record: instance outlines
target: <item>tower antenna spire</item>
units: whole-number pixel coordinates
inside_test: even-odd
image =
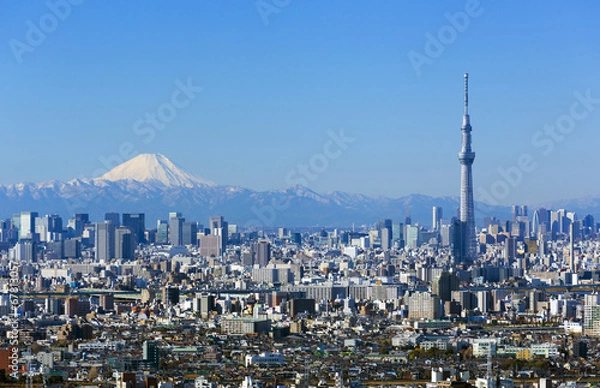
[[[464,73],[464,113],[467,117],[468,115],[468,73]]]
[[[468,110],[468,73],[464,73],[464,109],[463,122],[463,126],[469,126],[470,124],[470,120]]]

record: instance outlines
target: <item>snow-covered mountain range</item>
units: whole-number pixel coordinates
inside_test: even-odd
[[[259,192],[236,186],[222,186],[196,176],[178,167],[162,154],[141,154],[96,179],[76,179],[68,182],[54,181],[39,183],[23,183],[0,186],[0,217],[6,218],[15,213],[26,210],[36,211],[42,214],[59,214],[67,219],[75,213],[88,213],[93,220],[103,219],[104,212],[142,212],[146,214],[147,226],[151,227],[157,219],[167,219],[169,212],[179,211],[190,221],[206,222],[211,215],[222,215],[231,222],[243,226],[269,227],[274,226],[348,226],[354,224],[370,224],[381,218],[390,218],[401,223],[409,212],[412,220],[426,226],[431,224],[431,206],[441,206],[444,210],[444,218],[452,218],[459,205],[458,197],[432,197],[416,194],[399,198],[375,197],[342,192],[318,193],[304,186],[292,186],[277,190]],[[580,201],[561,201],[560,206],[580,214],[600,214],[600,199]],[[493,215],[502,219],[509,219],[510,208],[476,203],[476,220],[479,224],[484,216]]]

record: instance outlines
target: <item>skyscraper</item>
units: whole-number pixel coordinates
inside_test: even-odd
[[[106,221],[102,223],[96,223],[95,241],[96,259],[99,260],[109,260],[113,258],[115,251],[115,245],[114,241],[115,235],[115,228],[114,224],[110,221]]]
[[[26,211],[20,213],[19,234],[19,239],[36,239],[35,232],[35,220],[38,216],[38,212],[24,212]]]
[[[522,217],[528,217],[528,209],[527,205],[521,205],[521,210],[520,212]]]
[[[416,249],[420,246],[421,242],[419,240],[419,226],[417,225],[406,225],[405,228],[406,230],[404,235],[405,237],[405,246],[409,248]]]
[[[442,207],[437,206],[433,206],[432,211],[432,230],[435,231],[439,231],[440,229],[441,224],[441,220],[443,216],[443,211]]]
[[[464,73],[464,109],[463,122],[461,130],[462,134],[462,148],[458,155],[461,166],[460,216],[460,220],[464,229],[462,242],[464,246],[462,257],[460,259],[461,262],[473,262],[476,258],[477,253],[475,229],[473,189],[472,166],[476,154],[471,150],[471,133],[472,129],[468,111],[468,73]]]
[[[536,238],[538,235],[540,227],[540,214],[539,210],[535,210],[533,214],[532,222],[531,224],[530,237]]]
[[[182,241],[182,245],[197,245],[197,238],[198,228],[196,222],[182,222],[182,235],[181,239]]]
[[[72,229],[75,237],[80,237],[84,229],[84,226],[89,223],[89,214],[85,213],[76,213],[68,222],[68,227]]]
[[[438,296],[444,302],[452,300],[451,296],[452,292],[459,289],[459,280],[455,272],[442,271],[432,282],[432,293]]]
[[[143,344],[143,361],[148,364],[151,368],[157,369],[159,365],[160,356],[159,349],[155,341],[150,341],[146,340]]]
[[[115,229],[115,258],[120,259],[127,259],[129,260],[134,258],[135,244],[135,236],[129,228],[125,226],[122,226]]]
[[[575,223],[571,222],[569,226],[569,232],[570,230],[569,237],[570,237],[569,242],[569,257],[568,264],[571,271],[574,272],[576,271],[575,264]]]
[[[109,213],[105,213],[105,217],[104,220],[107,221],[111,221],[115,228],[121,225],[120,222],[120,214],[116,212],[107,212]]]
[[[393,223],[392,226],[392,241],[393,243],[398,245],[398,247],[403,248],[404,246],[404,227],[403,223]]]
[[[218,235],[221,239],[221,243],[222,251],[225,251],[227,246],[228,240],[228,224],[222,216],[210,216],[209,221],[210,230],[211,235]]]
[[[516,221],[521,214],[521,207],[518,205],[512,205],[511,210],[512,217],[512,221]]]
[[[58,215],[46,215],[44,216],[35,218],[35,232],[39,237],[39,241],[45,242],[50,241],[56,241],[62,239],[63,226],[62,228],[62,218]]]
[[[256,259],[255,264],[257,264],[261,267],[266,267],[270,260],[270,243],[267,241],[259,241],[256,247],[257,251],[256,252]]]
[[[123,213],[122,218],[122,225],[129,228],[133,234],[134,238],[134,245],[145,242],[145,238],[144,234],[145,230],[145,213]]]
[[[158,220],[157,223],[156,239],[156,243],[161,244],[167,244],[169,240],[168,229],[169,231],[169,224],[167,220]]]
[[[426,292],[414,292],[408,299],[408,315],[409,319],[439,319],[441,316],[441,309],[440,298],[436,295]]]
[[[177,212],[169,212],[169,226],[168,230],[169,236],[169,241],[171,245],[182,245],[182,225],[184,221],[185,223],[185,218],[183,218],[181,213]]]
[[[384,250],[389,250],[391,246],[392,236],[392,219],[382,219],[377,222],[377,227],[381,241],[381,248]]]
[[[17,261],[31,263],[36,261],[37,255],[37,245],[35,240],[31,239],[20,239],[17,243],[12,249],[14,257]]]

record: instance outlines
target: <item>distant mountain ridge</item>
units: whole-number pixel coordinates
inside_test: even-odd
[[[59,214],[66,218],[76,213],[89,213],[92,220],[102,220],[105,212],[142,212],[146,214],[147,227],[152,227],[157,219],[166,219],[171,211],[181,211],[187,220],[206,223],[210,215],[222,215],[231,222],[244,227],[309,226],[344,226],[372,224],[381,218],[390,218],[395,222],[403,222],[408,210],[413,222],[418,222],[425,226],[431,226],[431,207],[442,206],[445,220],[451,218],[459,207],[459,197],[448,196],[435,198],[425,195],[415,194],[398,198],[374,197],[337,191],[321,194],[303,186],[290,186],[282,189],[259,192],[237,186],[221,186],[196,176],[178,167],[163,155],[142,154],[116,167],[99,178],[91,179],[76,179],[66,182],[53,180],[39,183],[23,183],[0,186],[0,217],[6,218],[17,212],[29,210],[45,214]],[[589,213],[595,215],[600,214],[600,199],[561,201],[560,206],[583,215]],[[507,220],[510,216],[510,207],[475,203],[476,221],[480,225],[484,216],[494,216]]]

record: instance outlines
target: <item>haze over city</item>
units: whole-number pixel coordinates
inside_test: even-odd
[[[599,5],[593,2],[495,2],[482,0],[413,4],[387,2],[355,4],[283,2],[284,6],[265,8],[260,2],[247,4],[212,2],[126,4],[118,2],[85,2],[75,5],[54,24],[42,25],[52,11],[46,3],[9,2],[0,4],[0,56],[0,125],[3,135],[3,156],[11,165],[0,174],[0,184],[92,178],[138,153],[162,153],[194,174],[221,185],[237,185],[256,190],[278,189],[299,182],[318,192],[341,191],[393,197],[415,193],[437,196],[458,194],[463,72],[471,73],[470,104],[476,160],[473,168],[475,200],[490,201],[483,193],[498,192],[490,200],[503,205],[514,203],[536,204],[551,200],[599,195],[592,161],[600,136],[597,126],[600,93],[597,13]],[[332,133],[355,139],[332,158],[324,153]],[[316,155],[327,156],[311,175],[298,175],[299,165],[310,165]],[[160,111],[179,89],[177,107],[172,111]],[[151,126],[147,115],[159,116],[158,125]]]

